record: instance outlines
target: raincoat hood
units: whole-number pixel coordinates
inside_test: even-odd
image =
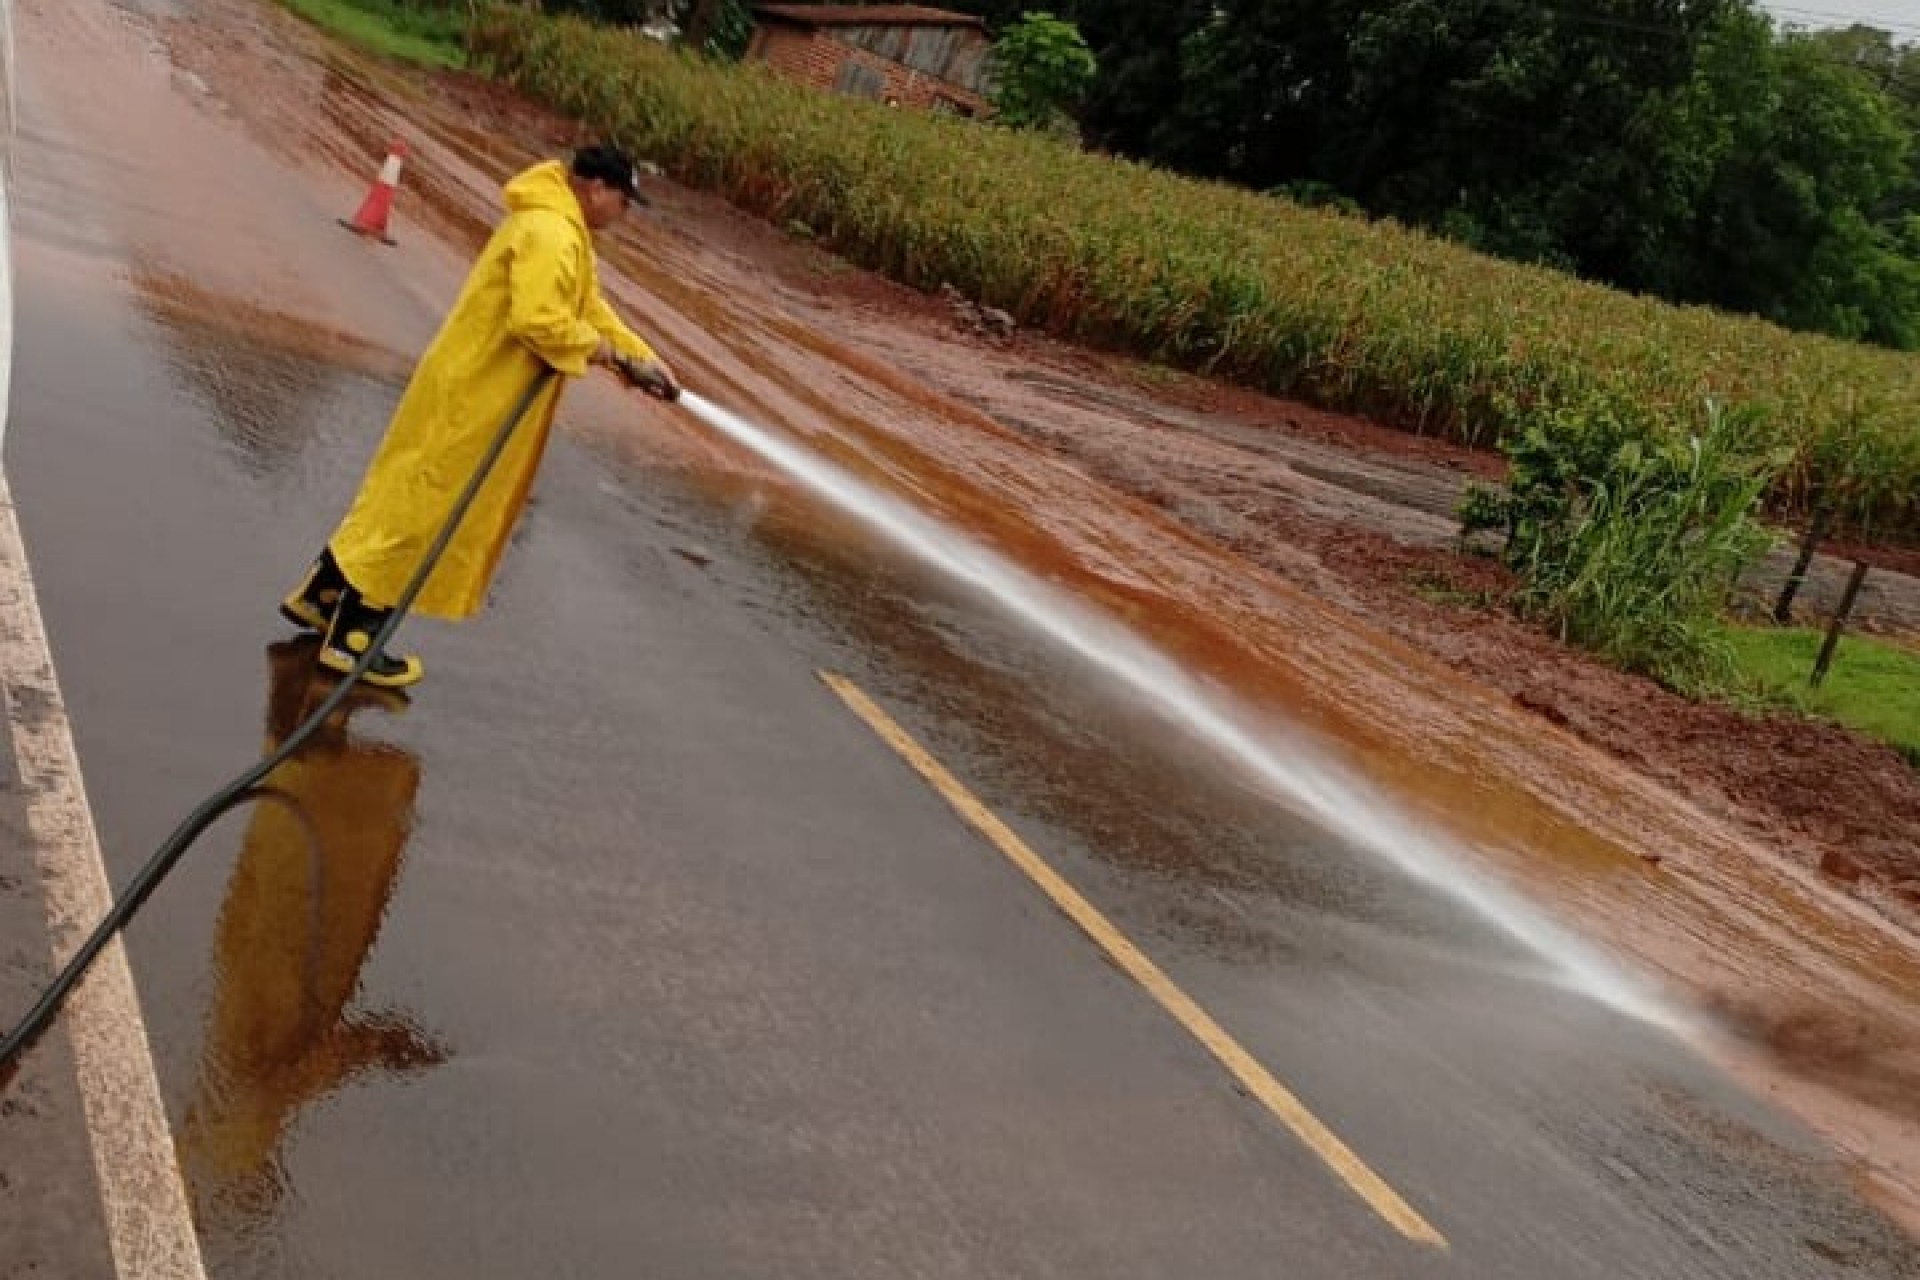
[[[516,213],[537,210],[545,210],[561,214],[582,228],[586,227],[584,214],[570,184],[566,167],[558,161],[549,161],[526,170],[508,181],[503,188],[504,202],[509,210]]]

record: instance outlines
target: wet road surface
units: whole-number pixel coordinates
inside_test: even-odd
[[[671,465],[617,436],[688,428],[597,384],[579,389],[489,613],[472,627],[409,626],[431,674],[412,703],[368,693],[276,782],[276,798],[226,820],[183,865],[131,932],[131,953],[212,1276],[409,1275],[1790,1277],[1916,1274],[1915,1252],[1860,1203],[1807,1137],[1747,1099],[1671,1037],[1564,986],[1553,967],[1458,903],[1276,806],[1143,706],[995,610],[752,467]],[[270,744],[313,698],[305,649],[287,639],[271,606],[339,514],[416,351],[458,280],[457,253],[364,246],[332,227],[334,190],[239,142],[207,167],[222,208],[210,212],[178,174],[121,208],[114,176],[182,90],[169,80],[115,86],[154,111],[126,137],[101,133],[98,103],[30,60],[22,67],[18,361],[6,458],[111,875],[121,882],[191,804]],[[864,687],[1446,1237],[1443,1251],[1398,1236],[968,828],[820,682],[824,669]],[[141,15],[84,0],[97,25],[29,7],[22,56],[116,55]],[[237,321],[222,280],[253,268],[311,307]]]

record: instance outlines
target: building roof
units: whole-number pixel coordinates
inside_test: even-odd
[[[754,16],[808,26],[965,26],[985,29],[985,21],[977,16],[913,5],[755,4],[750,8]]]

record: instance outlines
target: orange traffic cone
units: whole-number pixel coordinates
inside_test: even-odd
[[[340,224],[360,235],[377,239],[388,245],[396,243],[388,233],[387,226],[404,159],[408,153],[405,141],[396,141],[390,146],[386,159],[365,199],[352,219],[340,219]]]

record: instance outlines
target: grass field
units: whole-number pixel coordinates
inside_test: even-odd
[[[403,3],[398,0],[279,0],[283,5],[311,22],[368,51],[394,59],[431,67],[454,68],[465,66],[464,36],[465,20],[464,12]]]
[[[1829,718],[1890,742],[1920,768],[1920,652],[1859,636],[1843,635],[1827,678],[1817,690],[1808,683],[1824,633],[1806,628],[1733,628],[1726,633],[1742,672],[1771,697],[1808,713]]]

